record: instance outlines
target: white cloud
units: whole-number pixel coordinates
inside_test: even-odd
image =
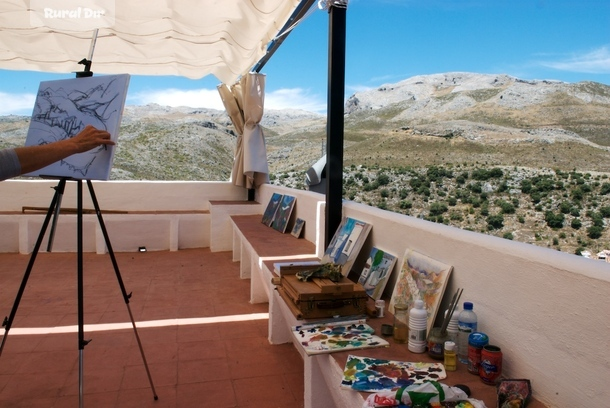
[[[610,50],[607,45],[589,52],[580,55],[576,55],[568,59],[561,61],[546,61],[540,62],[543,66],[559,70],[565,71],[598,74],[610,74]]]
[[[12,114],[19,115],[31,115],[35,102],[35,94],[13,94],[0,92],[0,99],[2,102],[0,105],[0,115],[8,115]]]
[[[321,98],[317,95],[310,95],[308,92],[301,88],[286,88],[268,92],[265,96],[265,107],[271,109],[299,109],[312,112],[326,112],[326,102],[325,97]]]
[[[203,89],[183,90],[182,89],[163,89],[140,92],[130,96],[128,95],[127,103],[133,105],[144,105],[154,103],[163,106],[184,106],[196,108],[206,108],[210,109],[225,110],[221,99],[217,90]]]
[[[346,85],[347,94],[350,96],[354,94],[354,93],[363,92],[376,88],[377,87],[373,87],[364,85]]]
[[[140,92],[128,97],[127,103],[134,105],[143,105],[154,103],[164,106],[185,106],[197,108],[207,108],[212,109],[225,110],[217,89],[198,89],[192,90],[164,89],[162,90],[146,91]],[[308,94],[305,90],[298,88],[282,89],[265,93],[265,108],[270,109],[300,109],[317,112],[322,112],[326,110],[326,103],[317,96]]]

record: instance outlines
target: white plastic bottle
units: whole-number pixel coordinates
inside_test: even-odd
[[[468,336],[473,332],[477,332],[477,316],[473,310],[473,303],[464,301],[463,308],[458,317],[458,359],[460,363],[467,364],[468,362]]]
[[[456,309],[452,315],[450,320],[447,326],[447,330],[448,340],[449,340],[455,343],[455,349],[457,355],[457,346],[459,342],[458,337],[458,331],[459,333],[458,324],[458,320],[460,311]],[[446,317],[450,310],[445,310],[445,317]]]
[[[409,313],[409,331],[408,350],[414,353],[423,353],[426,351],[427,323],[427,312],[424,306],[424,302],[418,298],[415,302]]]

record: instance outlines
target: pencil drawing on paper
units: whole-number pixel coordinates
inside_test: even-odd
[[[41,82],[38,90],[25,145],[40,145],[71,138],[89,125],[108,131],[113,141],[117,140],[130,75],[114,75]],[[109,179],[115,148],[101,146],[95,149],[68,157],[29,175],[36,176],[66,177],[80,179]]]

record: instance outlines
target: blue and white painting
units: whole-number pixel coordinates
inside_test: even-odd
[[[38,91],[25,144],[26,146],[46,144],[74,137],[88,125],[108,131],[113,141],[117,142],[130,76],[126,74],[118,75],[98,76],[41,82]],[[114,154],[115,146],[101,146],[86,152],[75,154],[28,175],[33,176],[43,176],[63,178],[109,180]]]
[[[342,221],[329,244],[321,261],[323,263],[332,263],[337,265],[341,265],[341,272],[343,276],[347,276],[361,249],[368,235],[372,226],[364,222],[348,217],[343,217]]]

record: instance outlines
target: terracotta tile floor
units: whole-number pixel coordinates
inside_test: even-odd
[[[207,248],[172,252],[116,253],[117,261],[127,293],[134,293],[129,302],[136,324],[158,399],[154,402],[153,393],[119,285],[109,255],[84,254],[84,306],[85,338],[93,340],[83,349],[83,402],[85,407],[191,407],[290,408],[303,406],[303,361],[291,344],[271,346],[267,340],[267,304],[253,305],[249,303],[249,280],[239,280],[239,264],[232,262],[230,252],[211,253]],[[77,278],[76,253],[41,253],[36,260],[0,358],[0,407],[77,407],[79,403],[79,358],[77,324]],[[9,316],[30,255],[0,254],[0,317]],[[39,334],[28,334],[35,328]]]

